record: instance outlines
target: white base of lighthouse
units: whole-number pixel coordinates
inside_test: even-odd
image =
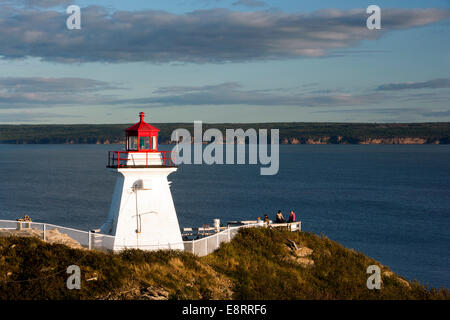
[[[181,234],[167,176],[178,169],[171,167],[154,167],[152,168],[124,168],[112,169],[118,176],[107,221],[101,228],[101,233],[115,236],[113,250],[117,251],[127,248],[135,248],[145,250],[174,249],[184,250]]]

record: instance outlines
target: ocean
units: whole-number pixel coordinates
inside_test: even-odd
[[[181,165],[176,173],[170,175],[174,201],[181,227],[196,227],[213,223],[213,218],[220,218],[222,223],[233,220],[253,220],[266,214],[274,220],[277,210],[281,210],[286,218],[291,209],[295,211],[297,219],[302,221],[303,230],[325,235],[331,239],[374,258],[409,280],[415,279],[433,287],[450,287],[450,145],[280,145],[280,172],[273,176],[260,176],[260,165]],[[122,149],[117,145],[0,145],[0,219],[15,219],[27,214],[36,222],[44,222],[86,230],[100,227],[106,219],[116,177],[106,169],[107,151]]]

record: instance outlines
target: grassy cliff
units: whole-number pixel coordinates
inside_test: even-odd
[[[418,283],[403,279],[376,261],[360,253],[346,248],[327,238],[304,232],[288,232],[262,229],[243,229],[230,243],[224,244],[213,254],[200,258],[185,252],[169,251],[147,252],[136,250],[129,250],[114,254],[70,248],[64,245],[45,243],[36,238],[0,237],[0,299],[450,299],[449,289],[429,289]],[[375,263],[382,269],[382,285],[380,290],[368,290],[366,286],[367,277],[366,268]],[[81,290],[67,290],[67,266],[74,264],[81,268]]]

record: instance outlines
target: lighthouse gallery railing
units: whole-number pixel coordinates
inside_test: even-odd
[[[172,167],[176,167],[176,157],[174,152],[170,151],[143,151],[139,152],[133,151],[108,151],[108,163],[107,167],[114,168],[139,167],[152,167],[157,166]],[[129,163],[134,161],[136,156],[139,156],[139,164],[137,165]],[[161,164],[156,165],[154,164],[155,156],[158,156],[157,160],[161,160]]]

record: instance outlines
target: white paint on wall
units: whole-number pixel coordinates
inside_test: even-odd
[[[173,249],[184,250],[180,229],[167,177],[170,173],[175,172],[178,168],[170,167],[155,167],[151,168],[126,168],[110,169],[118,175],[107,221],[101,228],[100,232],[106,234],[115,236],[113,250],[117,251],[126,248],[136,248],[144,250]]]

